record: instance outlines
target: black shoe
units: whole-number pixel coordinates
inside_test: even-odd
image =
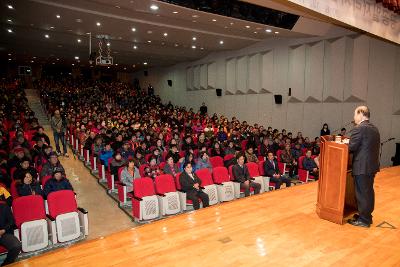
[[[358,220],[353,220],[349,219],[348,222],[350,224],[354,226],[356,226],[368,228],[370,227],[370,224],[364,223],[363,221],[356,219]]]

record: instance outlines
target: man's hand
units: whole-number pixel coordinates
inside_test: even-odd
[[[246,185],[249,185],[249,180],[247,180],[243,183]]]
[[[317,172],[318,170],[318,168],[313,168],[313,172]]]
[[[3,229],[1,229],[0,232],[0,237],[4,234],[5,234],[6,231]]]
[[[199,185],[200,184],[196,183],[192,186],[196,189],[199,190]]]

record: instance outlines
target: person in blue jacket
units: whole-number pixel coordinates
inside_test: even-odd
[[[68,179],[64,176],[63,175],[61,170],[56,169],[53,174],[53,178],[49,179],[44,186],[44,194],[46,198],[50,193],[62,190],[73,190],[73,188]]]
[[[100,154],[99,158],[102,164],[107,168],[108,166],[108,160],[113,157],[114,152],[112,148],[110,143],[107,143],[104,149],[104,150],[101,151]]]

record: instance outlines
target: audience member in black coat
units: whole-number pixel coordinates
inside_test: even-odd
[[[199,197],[203,203],[203,207],[208,207],[209,205],[209,198],[207,194],[202,191],[201,185],[201,181],[197,176],[197,175],[192,172],[192,166],[190,162],[186,162],[184,166],[184,170],[181,174],[179,178],[180,183],[183,191],[186,192],[186,198],[192,201],[193,205],[193,208],[196,210],[200,208]]]
[[[38,195],[39,195],[43,196],[43,192],[40,186],[32,177],[29,171],[25,171],[24,176],[24,177],[17,185],[17,191],[19,196]]]
[[[64,177],[62,171],[56,169],[53,175],[53,178],[49,179],[46,183],[44,187],[44,194],[46,198],[51,193],[56,191],[65,190],[73,190],[73,188],[68,179]]]
[[[246,197],[250,195],[250,188],[254,188],[254,193],[257,194],[260,192],[261,186],[259,183],[253,182],[251,177],[250,176],[247,166],[244,164],[245,158],[244,154],[242,152],[238,153],[236,157],[237,161],[237,164],[232,166],[232,174],[235,181],[240,183],[240,188],[245,190],[245,195]]]
[[[23,180],[26,172],[29,172],[34,180],[37,180],[38,178],[38,174],[35,168],[34,168],[30,166],[30,162],[28,158],[23,158],[20,163],[16,170],[14,171],[13,178],[15,180]]]
[[[0,245],[7,249],[7,256],[2,265],[3,266],[13,263],[16,259],[22,248],[21,242],[14,236],[13,232],[14,224],[15,224],[13,216],[10,207],[4,203],[0,203]]]
[[[269,152],[268,155],[267,159],[264,163],[264,170],[265,176],[270,177],[270,182],[276,183],[275,184],[275,189],[280,189],[282,183],[286,183],[286,187],[290,187],[291,185],[291,180],[287,177],[283,175],[282,174],[279,169],[278,164],[272,152]]]
[[[38,128],[37,132],[34,135],[32,139],[33,141],[38,142],[40,140],[41,140],[48,145],[50,145],[50,141],[49,137],[45,134],[43,127],[38,127]]]

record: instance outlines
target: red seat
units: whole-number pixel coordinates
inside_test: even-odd
[[[247,140],[243,140],[241,143],[241,147],[242,151],[245,151],[246,149],[246,145],[247,147],[248,140],[246,139]]]
[[[224,156],[223,160],[226,161],[227,161],[235,157],[233,154],[228,154]]]
[[[77,211],[77,203],[76,201],[74,192],[71,190],[59,190],[61,191],[56,191],[49,194],[47,198],[48,203],[49,215],[54,218],[61,214],[66,213]]]
[[[303,163],[305,156],[300,156],[298,160],[298,168],[300,169],[304,169],[303,164]]]
[[[201,169],[196,171],[195,173],[199,178],[202,182],[202,186],[213,184],[212,176],[211,173],[208,168],[204,168],[206,169]],[[205,182],[206,184],[203,183]]]
[[[133,193],[127,192],[127,188],[125,184],[121,182],[121,174],[123,170],[126,167],[120,167],[118,170],[118,177],[116,182],[115,180],[116,187],[117,185],[118,198],[120,202],[120,205],[127,205],[128,198],[131,198]]]
[[[230,180],[230,179],[227,168],[223,167],[217,167],[213,169],[212,175],[214,183],[218,184],[222,184],[224,182],[229,182]]]
[[[174,179],[171,174],[161,174],[163,175],[156,176],[154,183],[155,185],[155,189],[157,194],[164,194],[170,192],[176,192],[176,188],[175,184]]]
[[[166,162],[161,162],[159,165],[160,170],[163,170],[166,164]]]
[[[42,177],[41,182],[42,187],[44,188],[44,187],[48,180],[50,180],[52,177],[52,175],[49,175]]]
[[[149,166],[148,164],[144,164],[139,167],[139,171],[140,177],[145,177],[145,168]]]
[[[278,163],[279,162],[281,162],[281,155],[283,151],[282,150],[278,150],[276,153]]]
[[[10,193],[14,200],[15,199],[19,197],[19,195],[17,189],[16,183],[17,182],[13,180],[11,183],[10,188]]]
[[[142,177],[144,178],[135,179],[133,183],[134,187],[134,194],[132,198],[132,209],[133,215],[135,219],[140,221],[145,220],[156,219],[159,215],[159,210],[158,201],[155,192],[154,184],[152,179],[148,177]]]
[[[249,173],[252,178],[255,177],[260,176],[259,171],[258,164],[254,162],[249,162],[247,163],[246,164],[246,165],[248,169]]]
[[[160,207],[162,215],[170,215],[179,213],[181,210],[180,198],[177,192],[173,176],[169,174],[161,174],[163,175],[156,176],[154,181],[155,185],[155,189],[159,199]]]
[[[224,161],[222,157],[218,156],[214,156],[209,158],[211,164],[213,168],[218,167],[224,166]]]

